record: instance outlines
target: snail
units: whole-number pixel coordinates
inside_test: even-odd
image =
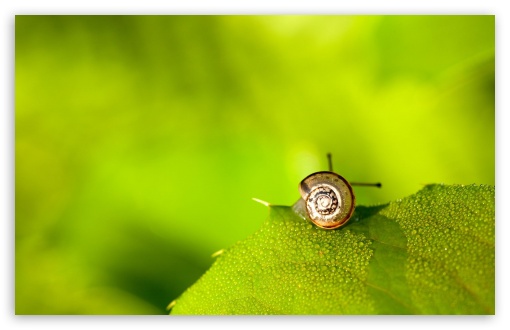
[[[381,183],[350,183],[343,177],[332,171],[331,154],[328,154],[329,166],[329,171],[316,172],[309,175],[300,182],[299,187],[301,198],[294,207],[297,212],[312,222],[317,226],[324,229],[336,229],[346,224],[353,214],[355,207],[355,195],[351,185],[374,186],[381,187]]]

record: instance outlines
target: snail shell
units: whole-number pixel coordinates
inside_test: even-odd
[[[299,186],[299,190],[302,198],[304,200],[308,217],[315,225],[325,229],[335,229],[345,224],[353,214],[355,206],[355,197],[351,186],[345,178],[333,172],[324,171],[313,173],[302,180]]]

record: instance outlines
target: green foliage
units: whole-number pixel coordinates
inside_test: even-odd
[[[272,16],[85,16],[16,15],[15,22],[15,308],[17,314],[165,314],[169,297],[176,297],[197,280],[214,261],[208,255],[249,235],[259,229],[267,211],[251,201],[254,196],[281,205],[291,205],[298,196],[297,184],[310,173],[327,169],[325,153],[332,152],[335,171],[351,181],[383,182],[384,189],[358,189],[355,194],[359,205],[379,205],[415,193],[423,183],[495,185],[494,58],[495,16],[338,16],[334,15]]]
[[[339,229],[330,231],[319,229],[298,216],[291,207],[271,206],[269,217],[260,230],[222,253],[210,269],[174,303],[172,314],[495,314],[495,233],[494,186],[461,186],[429,185],[417,193],[402,200],[375,207],[358,207],[349,224]]]

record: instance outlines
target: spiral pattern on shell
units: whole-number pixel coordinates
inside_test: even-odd
[[[340,227],[348,221],[354,211],[355,201],[354,194],[350,185],[344,178],[337,174],[332,172],[318,172],[312,174],[303,180],[300,184],[300,192],[305,203],[307,216],[313,223],[322,228],[329,229],[334,229]]]
[[[339,194],[333,186],[323,184],[317,187],[309,194],[306,202],[307,208],[311,218],[319,217],[325,220],[333,218],[339,211],[341,204],[340,206]]]

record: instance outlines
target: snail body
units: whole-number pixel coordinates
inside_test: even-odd
[[[352,187],[346,179],[336,173],[329,171],[323,171],[311,174],[301,181],[299,185],[299,189],[306,211],[307,218],[320,228],[329,229],[335,229],[347,223],[354,211],[355,205],[355,196]]]

